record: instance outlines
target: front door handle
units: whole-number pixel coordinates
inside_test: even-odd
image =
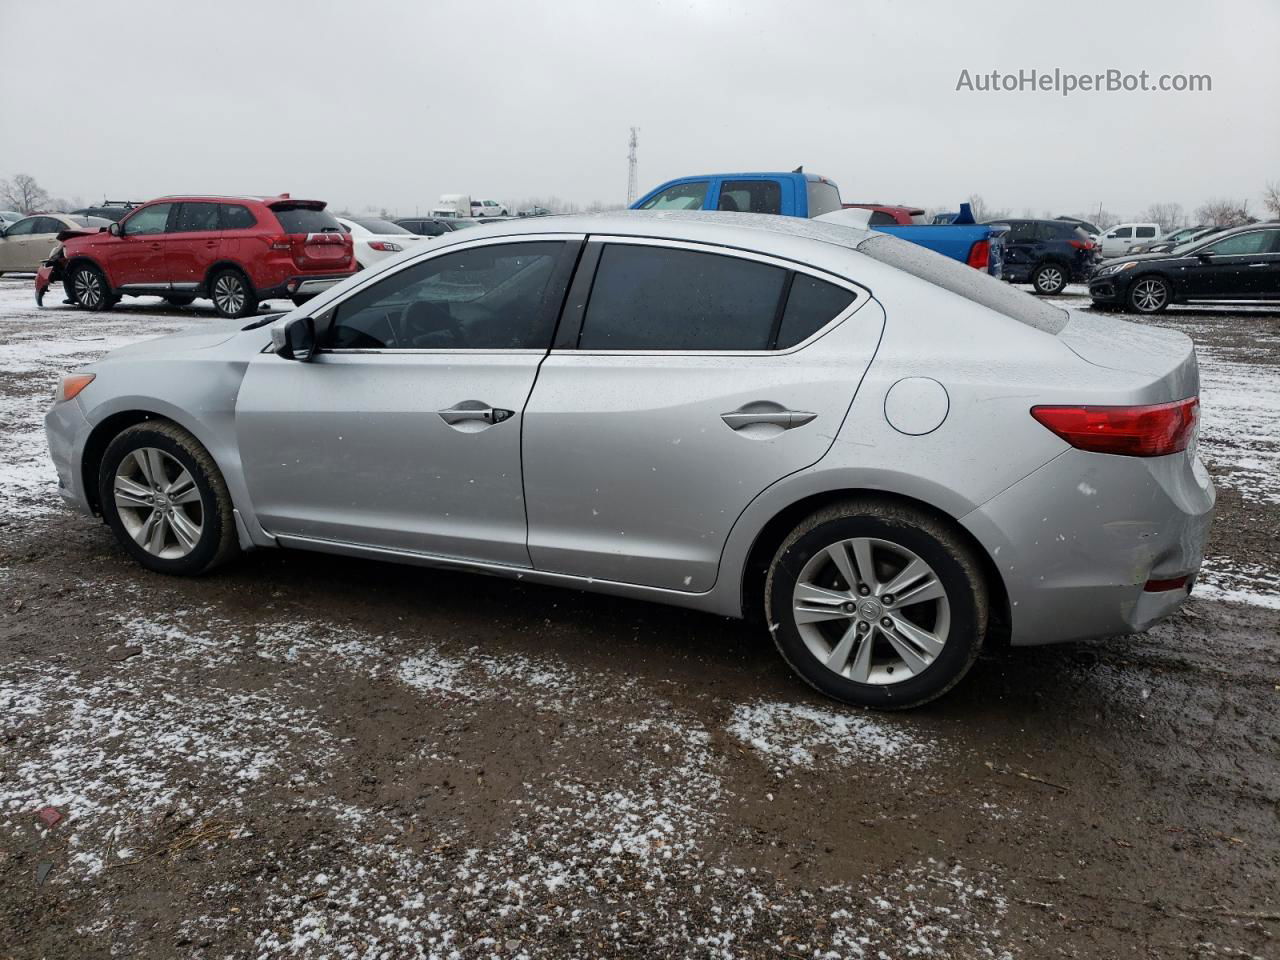
[[[1264,262],[1260,262],[1256,263],[1250,263],[1248,266],[1251,268],[1264,268],[1268,266],[1268,264]]]
[[[514,416],[514,411],[502,408],[495,408],[481,401],[463,401],[448,409],[437,411],[437,415],[451,426],[462,424],[474,425],[473,428],[500,423]]]

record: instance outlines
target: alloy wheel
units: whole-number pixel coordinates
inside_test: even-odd
[[[885,540],[865,537],[842,540],[815,554],[803,567],[793,592],[792,611],[799,634],[811,654],[829,670],[858,683],[889,685],[907,680],[924,672],[943,650],[950,630],[950,607],[945,589],[933,568],[912,550]]]
[[[1042,292],[1051,293],[1057,293],[1066,283],[1062,272],[1059,268],[1050,266],[1040,269],[1037,279],[1037,286]]]
[[[101,305],[104,295],[101,276],[93,269],[83,268],[76,272],[74,283],[76,298],[81,305],[92,310]]]
[[[203,532],[203,502],[192,474],[169,453],[153,447],[133,449],[117,466],[113,484],[114,501],[122,524],[129,535],[149,554],[166,559],[179,559],[191,553],[199,543]]]
[[[1167,292],[1164,283],[1155,279],[1147,279],[1138,281],[1133,290],[1132,300],[1136,308],[1143,312],[1155,312],[1163,306],[1167,297]]]
[[[243,282],[235,273],[224,273],[215,282],[213,299],[220,312],[229,316],[234,316],[242,310],[246,301],[246,293]]]

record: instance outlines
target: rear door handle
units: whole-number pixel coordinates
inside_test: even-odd
[[[1264,268],[1268,266],[1268,264],[1264,262],[1260,262],[1256,263],[1252,263],[1248,265],[1251,268]]]
[[[721,419],[732,429],[736,431],[754,425],[774,425],[786,430],[807,424],[816,418],[817,414],[812,412],[785,410],[734,411],[722,414]]]

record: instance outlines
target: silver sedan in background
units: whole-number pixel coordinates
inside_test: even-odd
[[[64,498],[104,520],[139,563],[165,574],[203,574],[247,548],[282,547],[466,569],[668,603],[735,617],[762,615],[785,660],[814,688],[847,702],[884,708],[920,705],[961,680],[989,636],[1029,645],[1140,631],[1177,609],[1195,583],[1215,496],[1196,449],[1198,370],[1192,342],[1178,333],[1066,312],[967,267],[886,235],[827,224],[743,214],[624,214],[515,221],[447,235],[355,276],[285,316],[217,323],[119,350],[65,378],[45,424]]]

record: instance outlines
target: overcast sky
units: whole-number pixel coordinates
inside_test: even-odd
[[[144,199],[167,193],[291,193],[328,200],[336,208],[427,209],[443,191],[512,200],[549,194],[580,202],[625,199],[628,126],[640,126],[640,192],[670,177],[708,171],[805,168],[836,179],[845,198],[949,207],[973,192],[1012,212],[1140,211],[1153,202],[1178,202],[1189,210],[1212,196],[1248,197],[1257,215],[1264,183],[1280,179],[1280,2],[1122,2],[1047,4],[686,0],[682,2],[486,0],[402,2],[126,2],[0,0],[0,178],[30,172],[56,197]],[[1022,69],[1211,74],[1212,93],[957,93],[959,74]]]

